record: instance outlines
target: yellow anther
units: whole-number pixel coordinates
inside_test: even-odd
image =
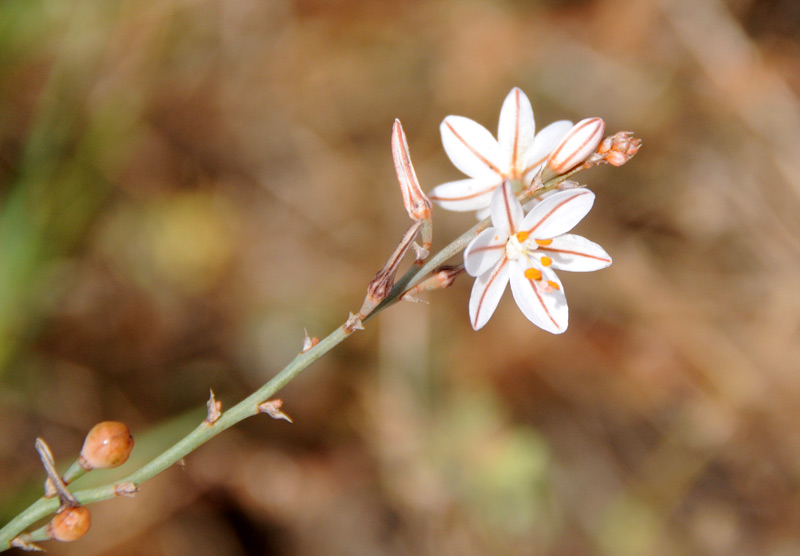
[[[543,246],[547,246],[551,244],[553,240],[551,239],[536,239],[535,241],[538,245]]]
[[[515,236],[517,240],[521,243],[525,242],[528,238],[530,234],[526,231],[521,231],[517,233],[516,232]]]
[[[527,268],[524,273],[525,277],[530,280],[541,280],[542,276],[542,272],[535,268]]]
[[[547,284],[552,288],[556,290],[560,290],[560,286],[556,283],[553,281],[547,281]]]
[[[541,257],[540,261],[543,266],[549,267],[552,263],[553,262],[551,258],[546,256],[542,256],[544,257]]]

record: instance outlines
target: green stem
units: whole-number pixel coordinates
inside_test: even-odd
[[[178,442],[136,471],[114,483],[72,493],[81,504],[87,504],[112,498],[118,495],[117,486],[132,483],[137,486],[170,467],[210,439],[246,418],[259,413],[258,405],[266,401],[310,365],[353,333],[342,325],[312,348],[298,355],[276,376],[248,397],[226,411],[213,423],[203,422]],[[430,273],[465,248],[472,239],[489,226],[489,217],[474,226],[431,258],[422,267],[414,266],[399,279],[387,297],[363,320],[367,321],[381,311],[396,303],[407,290],[420,282]],[[15,517],[0,530],[0,552],[11,548],[11,541],[34,523],[55,512],[59,505],[58,499],[42,497]],[[525,202],[555,187],[572,173],[551,180],[534,191],[525,191],[520,197],[520,202]]]
[[[170,467],[204,443],[225,430],[248,417],[259,413],[258,405],[268,399],[310,365],[346,338],[350,334],[341,326],[307,352],[300,354],[276,376],[248,397],[222,414],[220,418],[211,425],[205,421],[167,450],[134,472],[114,483],[91,489],[74,492],[74,497],[82,504],[86,504],[117,497],[116,486],[127,483],[138,485]],[[0,552],[11,548],[10,542],[33,523],[56,511],[60,502],[55,498],[46,498],[42,497],[0,529]]]

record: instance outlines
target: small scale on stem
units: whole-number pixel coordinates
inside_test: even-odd
[[[293,424],[293,422],[291,418],[281,410],[284,402],[280,399],[275,399],[259,404],[258,409],[260,413],[263,413],[268,415],[274,419],[281,419]]]
[[[216,399],[213,390],[210,390],[210,395],[206,405],[207,405],[207,416],[205,422],[210,425],[214,423],[221,417],[222,413],[222,402],[217,400]]]

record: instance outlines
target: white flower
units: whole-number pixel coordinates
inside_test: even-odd
[[[521,205],[514,195],[509,183],[505,182],[494,194],[490,205],[492,226],[481,233],[465,248],[464,260],[466,272],[477,277],[471,293],[469,308],[471,323],[475,330],[482,328],[494,312],[509,280],[514,299],[526,317],[542,329],[557,334],[565,331],[568,324],[568,309],[563,287],[554,269],[573,271],[592,271],[607,267],[612,263],[610,256],[598,245],[578,235],[567,234],[591,209],[595,196],[591,191],[581,188],[558,191],[544,198],[525,216]]]
[[[480,210],[489,207],[493,193],[505,180],[512,181],[512,190],[516,193],[527,187],[550,153],[573,125],[570,121],[562,120],[549,125],[536,134],[533,111],[529,99],[519,88],[513,88],[505,100],[500,114],[497,141],[486,128],[472,120],[461,116],[446,116],[440,127],[443,145],[453,164],[470,178],[444,183],[434,188],[428,197],[447,210],[462,211]]]

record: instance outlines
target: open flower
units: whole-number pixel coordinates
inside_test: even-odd
[[[484,209],[490,206],[493,192],[505,181],[511,181],[512,190],[516,193],[527,187],[550,153],[573,125],[570,121],[562,120],[549,125],[536,134],[533,111],[529,99],[519,88],[513,88],[505,100],[500,114],[497,141],[486,128],[472,120],[461,116],[446,116],[440,127],[443,145],[453,164],[470,178],[444,183],[434,188],[429,195],[430,199],[438,202],[445,209],[457,211],[467,211]]]
[[[493,314],[509,281],[514,299],[526,317],[544,330],[557,334],[566,331],[568,323],[568,309],[563,287],[554,269],[573,271],[593,271],[609,266],[612,262],[610,256],[598,245],[578,235],[567,234],[591,209],[595,196],[590,190],[579,188],[557,191],[538,202],[526,216],[509,183],[505,182],[493,195],[490,211],[493,226],[480,233],[465,249],[464,262],[467,273],[477,277],[471,293],[469,308],[471,324],[475,330],[482,328]]]

